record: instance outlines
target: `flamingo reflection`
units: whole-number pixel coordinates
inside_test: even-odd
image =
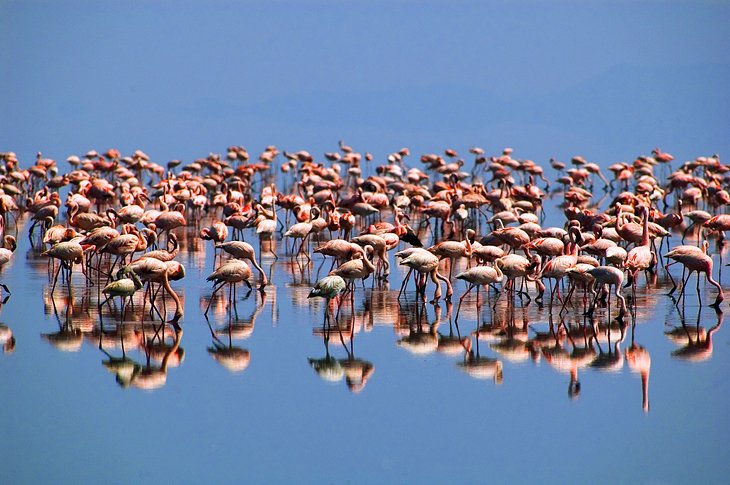
[[[632,331],[632,342],[630,347],[625,350],[625,355],[628,365],[632,372],[640,374],[642,386],[642,408],[647,414],[649,410],[649,402],[648,391],[649,377],[651,366],[651,358],[647,349],[633,341],[633,328]]]
[[[5,324],[0,324],[0,345],[2,345],[3,351],[6,354],[10,354],[14,352],[16,343],[16,339],[13,334],[12,330]]]
[[[672,357],[689,362],[699,362],[707,360],[711,358],[713,351],[713,344],[712,339],[714,334],[719,330],[723,323],[724,317],[724,313],[720,311],[716,312],[717,320],[715,325],[705,332],[701,331],[699,325],[701,313],[700,309],[697,318],[697,323],[696,328],[690,331],[685,322],[683,315],[681,317],[681,323],[687,338],[687,343],[678,349],[671,352]]]
[[[207,348],[208,354],[217,362],[230,372],[235,373],[239,373],[245,371],[248,367],[250,363],[250,351],[246,349],[233,345],[233,333],[231,325],[228,328],[228,342],[227,344],[222,341],[210,324],[210,321],[206,318],[207,323],[211,332],[213,339],[212,345]]]
[[[308,362],[320,378],[328,382],[335,383],[344,379],[349,390],[354,393],[362,392],[375,370],[373,363],[369,361],[356,357],[354,348],[355,332],[356,324],[352,315],[353,320],[345,330],[341,325],[324,327],[321,334],[325,349],[325,356],[321,358],[309,358]],[[330,343],[333,336],[335,341],[339,340],[348,356],[344,359],[338,359],[330,354]]]

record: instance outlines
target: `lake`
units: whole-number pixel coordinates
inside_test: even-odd
[[[122,332],[117,329],[119,301],[102,309],[103,333],[98,308],[103,280],[89,285],[77,267],[69,286],[61,279],[52,295],[49,263],[29,244],[27,216],[19,220],[18,249],[0,279],[13,293],[1,307],[0,323],[12,331],[15,348],[0,355],[0,386],[5,416],[0,447],[3,483],[258,482],[536,482],[724,483],[730,468],[721,444],[728,429],[730,343],[723,313],[710,308],[716,289],[702,282],[699,305],[693,279],[681,303],[666,295],[672,284],[662,268],[652,283],[639,279],[636,310],[619,324],[599,307],[592,321],[584,316],[580,290],[560,318],[560,303],[542,305],[481,290],[478,305],[475,290],[465,299],[456,321],[457,304],[467,285],[455,279],[453,303],[420,303],[411,284],[399,301],[398,292],[405,272],[390,254],[392,272],[387,283],[366,280],[341,307],[337,326],[323,327],[325,300],[306,298],[313,284],[330,270],[331,260],[287,256],[288,242],[277,241],[278,260],[265,250],[261,263],[273,283],[262,292],[238,287],[235,311],[228,309],[226,290],[212,302],[208,320],[203,316],[213,287],[204,278],[213,271],[213,244],[198,238],[195,226],[178,232],[187,277],[173,284],[185,307],[181,334],[151,323],[147,304],[142,325],[142,291],[127,312]],[[559,194],[547,201],[547,224],[562,224]],[[257,239],[249,229],[245,237],[260,251]],[[671,268],[676,279],[682,270]]]

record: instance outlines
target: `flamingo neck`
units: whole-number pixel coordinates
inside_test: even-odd
[[[571,256],[577,256],[578,251],[577,240],[575,234],[576,228],[571,227],[569,234],[569,243],[565,249],[565,254]]]
[[[69,214],[69,218],[71,222],[75,222],[77,215],[80,210],[80,206],[78,204],[74,203],[70,206]]]
[[[173,238],[172,239],[173,243],[173,247],[171,251],[168,251],[173,258],[178,254],[179,250],[179,244],[176,237],[175,237]]]
[[[133,271],[129,273],[129,275],[133,282],[136,291],[143,287],[143,285],[141,281],[137,275]]]
[[[622,206],[619,204],[617,204],[616,225],[616,230],[619,231],[623,227],[622,218],[623,213],[622,210]]]
[[[642,245],[645,246],[649,246],[649,239],[648,222],[649,216],[648,209],[644,209],[643,219],[642,238]]]
[[[166,273],[163,279],[163,285],[165,289],[174,301],[176,305],[176,309],[174,318],[177,320],[181,319],[183,315],[182,306],[179,298],[175,291],[174,291],[170,285],[169,280]]]
[[[364,265],[368,268],[370,272],[374,272],[375,271],[375,267],[366,255],[365,255],[363,259],[363,261]]]

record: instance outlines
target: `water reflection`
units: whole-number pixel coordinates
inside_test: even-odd
[[[260,300],[247,318],[239,319],[235,306],[233,312],[227,312],[227,322],[219,327],[214,328],[207,316],[205,319],[212,337],[212,344],[207,349],[208,354],[218,363],[232,373],[240,373],[247,369],[250,363],[251,355],[249,350],[233,345],[234,340],[246,340],[253,334],[256,320],[267,303],[267,291],[256,291],[256,299],[260,294]],[[218,316],[226,313],[225,308],[218,307],[213,313]],[[242,299],[246,300],[250,296],[250,292]]]
[[[16,340],[11,329],[5,324],[0,324],[0,345],[2,345],[3,353],[6,354],[11,354],[14,352],[16,344]]]
[[[209,355],[219,364],[232,373],[240,373],[247,369],[250,363],[250,351],[241,347],[233,345],[232,331],[228,330],[228,342],[225,343],[211,330],[214,336],[212,345],[207,348]]]
[[[673,337],[673,340],[683,346],[671,352],[672,357],[689,362],[701,362],[711,358],[713,351],[712,337],[722,326],[724,314],[721,312],[716,312],[716,325],[705,331],[700,325],[702,311],[700,310],[697,315],[696,325],[693,326],[687,325],[683,311],[680,315],[681,326],[669,331]]]
[[[47,297],[57,322],[58,328],[57,332],[42,333],[41,337],[59,351],[68,352],[74,352],[79,351],[83,343],[83,333],[82,329],[90,330],[91,328],[87,325],[88,321],[82,317],[83,311],[81,305],[75,305],[73,294],[63,297],[59,297],[58,305],[54,293],[50,290]],[[74,319],[76,313],[80,318]],[[60,314],[58,306],[62,306]]]
[[[316,373],[322,380],[332,383],[340,382],[344,378],[347,389],[354,393],[362,392],[375,370],[374,363],[355,356],[355,336],[358,330],[364,328],[365,315],[360,314],[360,323],[357,323],[357,315],[351,311],[348,315],[344,313],[335,319],[334,323],[329,322],[320,327],[314,329],[314,334],[322,339],[326,354],[322,357],[308,357],[309,364]],[[339,345],[345,350],[346,358],[337,358],[331,354],[330,347],[332,343]]]
[[[435,316],[433,322],[428,323],[427,316],[426,304],[422,302],[404,308],[403,313],[405,320],[400,326],[406,334],[402,338],[397,341],[397,345],[402,348],[413,354],[419,355],[428,354],[436,351],[439,346],[439,338],[438,329],[441,323],[441,306],[434,305]]]
[[[184,359],[185,352],[181,345],[183,330],[175,327],[165,328],[166,324],[162,323],[158,325],[141,325],[138,330],[103,331],[99,332],[98,348],[107,358],[101,362],[107,370],[115,375],[117,383],[124,388],[134,387],[145,390],[154,390],[163,387],[167,381],[167,369],[180,366]],[[133,358],[127,353],[134,350],[138,351],[142,355],[139,360]],[[121,355],[112,355],[111,350],[121,350]]]
[[[183,329],[175,329],[174,332],[167,332],[173,334],[172,342],[167,341],[162,337],[155,337],[151,340],[146,340],[143,334],[143,347],[146,359],[142,365],[138,364],[134,366],[134,369],[127,382],[117,374],[117,382],[124,387],[131,386],[142,389],[149,390],[158,389],[166,384],[168,367],[176,367],[181,363],[184,356],[184,352],[180,345],[183,333]]]
[[[463,361],[457,363],[458,368],[471,377],[481,380],[493,379],[496,384],[501,384],[503,380],[503,362],[498,359],[482,355],[480,347],[480,342],[482,333],[489,335],[495,335],[495,326],[487,324],[482,325],[480,322],[479,300],[477,295],[477,313],[476,329],[472,334],[474,341],[470,338],[464,339],[459,339],[459,342],[464,349],[463,357]]]
[[[630,347],[626,349],[625,354],[626,360],[631,371],[640,374],[642,391],[642,409],[648,413],[649,409],[649,376],[651,368],[651,357],[649,351],[641,345],[635,342],[635,324],[633,322],[631,332],[631,343]]]
[[[0,345],[2,345],[3,353],[6,354],[12,354],[15,350],[16,342],[16,338],[14,335],[12,329],[8,325],[0,323]],[[0,302],[0,313],[2,310],[3,306],[7,303],[11,296],[8,293]]]
[[[263,290],[245,290],[230,295],[212,294],[211,288],[201,283],[170,281],[184,309],[186,292],[194,291],[196,306],[183,324],[187,326],[204,324],[210,336],[209,344],[198,347],[229,372],[242,373],[249,367],[254,346],[244,347],[239,344],[253,335],[258,319],[278,326],[280,306],[293,308],[294,318],[285,320],[286,325],[317,321],[311,332],[324,343],[323,355],[308,358],[309,365],[323,381],[344,383],[351,392],[361,392],[375,373],[375,364],[356,353],[356,341],[384,326],[392,328],[395,347],[415,356],[449,360],[454,369],[476,379],[502,383],[506,372],[529,372],[544,360],[550,368],[567,379],[568,396],[573,400],[580,396],[585,372],[618,372],[624,369],[640,377],[643,409],[649,411],[650,350],[637,323],[651,320],[658,309],[668,308],[667,320],[679,320],[680,325],[666,329],[665,336],[679,347],[670,354],[676,359],[694,363],[712,358],[712,339],[722,324],[722,314],[718,312],[716,324],[707,330],[703,325],[712,313],[665,296],[672,284],[666,273],[643,280],[626,299],[631,312],[621,319],[606,294],[599,297],[592,318],[585,315],[591,297],[578,289],[571,298],[543,304],[515,295],[500,295],[492,289],[471,292],[462,302],[457,322],[452,302],[424,303],[411,288],[399,298],[400,281],[406,273],[393,265],[390,284],[372,281],[357,283],[355,291],[338,302],[329,322],[319,325],[326,301],[306,298],[315,282],[328,272],[331,262],[317,255],[310,259],[281,257],[277,260],[269,259],[262,265],[272,283]],[[78,352],[95,346],[103,356],[102,364],[123,388],[158,389],[166,384],[168,371],[183,365],[182,330],[163,323],[177,310],[161,283],[150,282],[146,289],[135,292],[123,306],[118,298],[106,302],[102,288],[117,276],[111,273],[113,260],[106,255],[93,256],[84,267],[62,268],[55,292],[52,285],[59,264],[51,265],[38,248],[28,250],[26,264],[34,276],[45,281],[41,297],[46,315],[55,323],[41,332],[42,339],[61,352]],[[214,250],[184,228],[176,231],[185,264],[207,275]],[[0,341],[6,354],[15,349],[15,336],[8,325],[0,325]],[[455,295],[463,294],[464,289],[455,282]],[[524,289],[533,292],[534,283],[528,281]],[[209,305],[209,320],[201,317]],[[216,265],[228,257],[218,254]],[[561,288],[561,295],[569,294],[569,288]],[[684,316],[691,315],[691,324]]]

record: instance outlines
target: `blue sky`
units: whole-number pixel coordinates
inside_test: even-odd
[[[143,149],[162,162],[174,158],[193,159],[238,143],[256,152],[271,143],[290,150],[305,148],[316,154],[335,148],[338,138],[380,156],[406,145],[417,153],[481,145],[491,153],[512,145],[517,156],[543,161],[579,154],[603,163],[625,160],[660,146],[681,159],[714,153],[727,154],[730,141],[730,4],[722,2],[361,2],[339,1],[299,2],[3,2],[0,6],[0,61],[6,73],[0,77],[0,150],[15,150],[25,161],[39,150],[56,159],[95,148]]]

